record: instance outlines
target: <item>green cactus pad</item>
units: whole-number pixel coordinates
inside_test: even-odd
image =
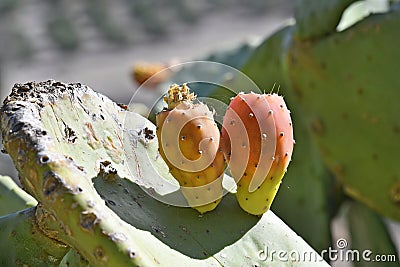
[[[18,186],[10,177],[4,176],[0,176],[0,216],[2,216],[37,205],[37,201]]]
[[[312,42],[302,42],[294,41],[285,60],[290,78],[290,85],[295,92],[298,102],[303,108],[303,114],[320,147],[322,156],[329,167],[344,184],[346,192],[386,216],[400,221],[400,174],[398,164],[400,145],[399,141],[400,127],[398,119],[400,109],[398,105],[400,82],[396,66],[398,66],[400,41],[399,35],[400,11],[394,10],[385,14],[373,15],[361,21],[345,31],[333,34]]]
[[[367,255],[372,260],[377,255],[391,255],[391,259],[386,261],[378,262],[374,262],[372,266],[377,266],[394,267],[399,266],[399,254],[388,230],[382,218],[375,212],[360,202],[348,201],[342,207],[341,212],[348,226],[350,241],[349,249],[356,250],[361,253],[367,250],[371,251],[371,255]],[[354,266],[358,267],[369,266],[372,264],[366,260],[365,260],[360,257],[361,261],[355,261]]]
[[[165,164],[157,155],[157,141],[154,136],[155,126],[139,115],[131,114],[105,97],[80,84],[67,84],[51,81],[39,83],[16,84],[10,96],[6,99],[2,111],[1,124],[5,148],[13,159],[20,174],[23,187],[39,201],[52,221],[42,220],[45,226],[41,228],[77,251],[93,266],[231,266],[240,263],[244,265],[261,265],[266,263],[258,259],[259,251],[268,247],[268,251],[277,250],[316,253],[307,244],[270,211],[260,219],[242,212],[232,195],[228,194],[215,211],[199,217],[196,211],[189,208],[173,207],[155,200],[150,194],[161,196],[172,194],[177,187]],[[301,262],[295,266],[327,266],[318,256],[315,262]],[[291,266],[293,262],[274,259],[268,266]],[[160,183],[158,176],[171,183]]]
[[[2,252],[7,250],[12,247],[11,253],[0,253],[0,266],[21,266],[25,265],[34,266],[58,266],[58,264],[68,250],[68,246],[46,235],[42,230],[37,216],[40,212],[41,208],[34,207],[38,202],[18,186],[10,177],[0,176],[0,212],[1,210],[0,219],[0,243],[6,247],[1,247]]]
[[[0,266],[58,266],[62,259],[69,249],[66,245],[49,237],[41,230],[36,218],[36,207],[32,207],[6,216],[0,217]]]
[[[343,11],[352,3],[358,0],[331,0],[327,1],[311,0],[298,0],[295,11],[296,27],[296,36],[301,39],[317,39],[334,32],[342,16]]]
[[[69,266],[78,267],[88,267],[92,266],[78,253],[75,250],[71,249],[65,254],[65,255],[60,263],[58,267],[71,267]]]

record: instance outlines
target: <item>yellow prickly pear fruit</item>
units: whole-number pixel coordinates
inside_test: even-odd
[[[213,118],[213,114],[206,105],[200,102],[194,103],[196,96],[189,91],[189,87],[185,84],[181,86],[174,84],[170,86],[167,94],[163,100],[169,105],[156,115],[157,133],[160,154],[169,167],[171,173],[180,184],[182,192],[190,206],[202,213],[215,209],[221,199],[223,191],[222,184],[222,179],[225,167],[225,163],[223,155],[219,146],[220,140],[220,132]]]

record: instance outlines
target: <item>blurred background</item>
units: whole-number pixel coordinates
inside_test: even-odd
[[[103,93],[119,102],[128,102],[136,85],[132,83],[130,72],[135,62],[143,61],[168,63],[172,61],[183,61],[203,57],[211,52],[236,46],[242,42],[256,43],[281,26],[293,13],[293,1],[231,0],[123,0],[109,1],[101,0],[93,1],[63,0],[0,0],[0,27],[1,97],[7,95],[15,82],[23,82],[33,80],[45,80],[50,78],[68,82],[82,82]]]
[[[120,0],[108,1],[104,0],[90,1],[68,0],[0,0],[0,96],[2,101],[10,92],[13,84],[52,79],[68,82],[80,82],[108,96],[115,101],[128,104],[138,85],[132,78],[132,70],[136,63],[147,62],[166,65],[189,60],[205,58],[209,54],[216,51],[233,49],[245,43],[254,46],[289,20],[293,15],[294,3],[288,0],[250,0],[245,2],[238,0]],[[17,177],[9,158],[2,155],[4,159],[0,161],[2,174]],[[150,91],[141,91],[141,95],[136,96],[136,100],[145,103],[155,93]]]
[[[140,85],[132,76],[134,66],[145,66],[144,62],[151,63],[155,66],[167,66],[176,63],[194,60],[214,59],[220,55],[220,51],[235,51],[243,57],[229,60],[245,60],[251,51],[268,36],[284,25],[293,22],[294,10],[294,1],[286,0],[196,0],[116,0],[112,1],[100,0],[95,1],[61,0],[0,0],[0,97],[2,101],[10,92],[13,84],[52,79],[68,82],[80,82],[118,102],[128,104],[132,96]],[[17,180],[17,174],[8,155],[0,154],[0,174],[10,176]],[[332,221],[332,241],[346,235],[346,224],[341,218]],[[135,97],[136,101],[147,104],[160,92],[149,88]],[[386,221],[391,227],[391,233],[399,251],[400,234],[398,222]],[[334,266],[353,266],[349,263],[336,262]],[[313,234],[318,235],[318,229],[309,229]],[[239,48],[243,53],[237,52]]]

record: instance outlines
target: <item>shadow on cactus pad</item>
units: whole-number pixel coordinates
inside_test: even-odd
[[[260,252],[268,247],[268,251],[296,251],[301,255],[315,255],[314,261],[298,261],[295,266],[320,266],[327,265],[312,248],[270,211],[260,218],[248,215],[239,208],[232,194],[225,196],[218,208],[214,211],[199,217],[197,212],[191,209],[169,206],[152,198],[143,189],[158,195],[170,195],[176,186],[165,164],[157,155],[157,140],[149,135],[142,136],[144,128],[148,134],[156,127],[145,118],[133,113],[81,84],[66,84],[50,80],[42,83],[16,84],[2,106],[1,125],[4,146],[16,165],[24,189],[38,200],[40,207],[51,221],[42,220],[42,229],[79,253],[93,266],[233,266],[239,263],[245,266],[267,264],[271,266],[292,266],[292,259],[282,261],[267,254],[260,258]],[[161,183],[156,179],[157,175],[170,183]]]
[[[243,212],[238,205],[233,194],[226,195],[215,211],[206,213],[200,217],[196,210],[189,208],[174,207],[160,202],[145,193],[137,184],[133,183],[128,179],[124,179],[117,176],[112,181],[104,179],[101,176],[94,179],[94,185],[98,193],[104,198],[107,205],[110,208],[122,219],[140,229],[151,232],[157,238],[171,247],[192,258],[207,258],[223,249],[224,247],[234,243],[243,237],[243,235],[255,226],[259,219]],[[267,234],[264,238],[269,239]]]

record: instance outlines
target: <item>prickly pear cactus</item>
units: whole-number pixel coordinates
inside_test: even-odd
[[[248,215],[239,208],[232,194],[226,195],[216,209],[199,217],[197,212],[191,209],[167,205],[154,198],[169,195],[178,187],[168,172],[167,166],[157,154],[157,139],[154,135],[155,126],[144,118],[130,112],[81,84],[67,84],[51,81],[39,83],[16,84],[10,96],[6,99],[2,108],[1,124],[4,146],[17,166],[24,189],[38,200],[40,209],[36,215],[41,231],[78,252],[93,266],[230,266],[240,263],[247,266],[267,264],[273,266],[292,265],[290,260],[283,262],[269,254],[260,256],[260,251],[282,250],[315,253],[310,247],[270,211],[259,218]],[[62,264],[79,260],[74,252],[64,252],[69,254],[62,260]],[[315,263],[299,262],[297,266],[328,265],[318,257]],[[171,182],[172,186],[166,186],[157,179],[157,175],[165,181]],[[17,263],[35,265],[32,259]],[[1,244],[10,237],[6,235],[1,238]],[[13,247],[9,246],[3,251],[14,251]],[[26,233],[31,238],[36,238]]]
[[[231,62],[216,56],[209,59],[225,63],[241,70],[253,80],[262,91],[277,91],[284,96],[293,113],[294,129],[297,143],[289,173],[287,173],[272,207],[273,211],[299,233],[318,250],[326,249],[331,244],[330,221],[337,212],[345,196],[343,190],[349,195],[373,208],[376,212],[395,219],[399,219],[398,198],[398,176],[395,171],[396,150],[386,148],[397,139],[390,133],[388,139],[378,137],[377,133],[372,136],[365,123],[363,129],[365,133],[359,139],[359,126],[361,121],[336,124],[336,118],[331,114],[340,114],[342,100],[346,110],[360,114],[365,113],[367,104],[371,109],[378,104],[371,100],[375,96],[381,96],[382,91],[389,90],[392,99],[390,106],[379,100],[379,113],[392,114],[388,117],[395,117],[397,105],[393,102],[397,99],[395,89],[398,82],[393,66],[398,55],[398,31],[399,3],[391,0],[392,10],[385,14],[371,14],[368,18],[341,32],[338,27],[346,20],[343,13],[355,0],[334,0],[330,1],[304,0],[298,2],[295,15],[296,23],[278,30],[251,53],[251,57],[240,62]],[[195,89],[196,93],[222,100],[228,105],[230,96],[236,96],[228,88],[238,88],[247,92],[253,90],[232,79],[227,82],[222,80],[214,83],[225,85],[220,87],[203,84]],[[193,69],[187,68],[177,72],[169,81],[179,83],[192,79]],[[359,80],[369,87],[369,98],[354,98],[355,85]],[[231,72],[216,72],[205,64],[205,79],[214,81],[214,77],[232,77]],[[379,166],[375,164],[375,160],[363,156],[365,146],[369,154],[374,143],[375,150],[385,153],[384,161],[379,155]],[[330,140],[315,136],[325,132],[328,120]],[[351,97],[357,105],[351,106],[346,96]],[[370,80],[374,80],[375,90],[368,85]],[[329,65],[319,59],[330,58]],[[347,170],[354,175],[343,175],[343,170]],[[332,164],[332,160],[339,161],[346,164]],[[383,84],[388,86],[385,90],[378,90]],[[346,139],[348,144],[336,147]],[[326,148],[335,152],[328,156]],[[382,58],[378,55],[381,50],[385,50]],[[374,25],[367,29],[360,25]],[[321,112],[326,104],[329,110]],[[397,127],[394,123],[392,131],[396,132]],[[319,235],[315,235],[316,228],[320,229]],[[347,76],[344,72],[350,72],[350,65],[352,73]],[[335,102],[330,101],[335,93]],[[368,177],[368,183],[364,182],[364,177]],[[380,40],[380,34],[386,36]],[[370,56],[376,54],[375,60]],[[367,37],[370,31],[372,38]],[[380,131],[376,127],[373,132]],[[353,150],[353,142],[357,146]],[[346,129],[344,136],[342,129]],[[306,100],[301,98],[306,95]],[[367,69],[369,74],[365,75]]]
[[[392,10],[386,13],[373,15],[368,17],[342,32],[335,32],[315,40],[300,41],[292,40],[284,60],[291,87],[296,97],[297,103],[303,107],[308,126],[317,142],[327,165],[343,183],[347,193],[353,197],[362,201],[372,208],[393,219],[400,220],[400,176],[397,160],[400,155],[400,143],[393,141],[398,139],[400,132],[400,126],[398,122],[399,106],[397,102],[399,95],[400,80],[394,66],[398,66],[400,40],[399,36],[400,10]]]
[[[256,50],[242,69],[260,88],[273,88],[274,84],[281,85],[279,90],[293,111],[292,115],[295,125],[296,147],[289,171],[286,175],[271,209],[319,251],[331,245],[330,221],[337,212],[343,195],[342,191],[367,205],[379,214],[399,220],[399,176],[396,160],[398,153],[396,131],[396,117],[399,112],[396,102],[398,95],[399,80],[393,66],[397,65],[398,58],[400,14],[395,10],[382,14],[373,15],[342,32],[336,32],[336,24],[342,15],[344,1],[310,1],[312,7],[304,6],[302,11],[297,11],[296,24],[285,27],[266,39]],[[324,12],[315,7],[319,5],[332,5]],[[317,227],[321,232],[317,237],[314,232]],[[386,248],[385,241],[380,240],[381,246]],[[330,25],[326,24],[325,17],[329,17]]]

